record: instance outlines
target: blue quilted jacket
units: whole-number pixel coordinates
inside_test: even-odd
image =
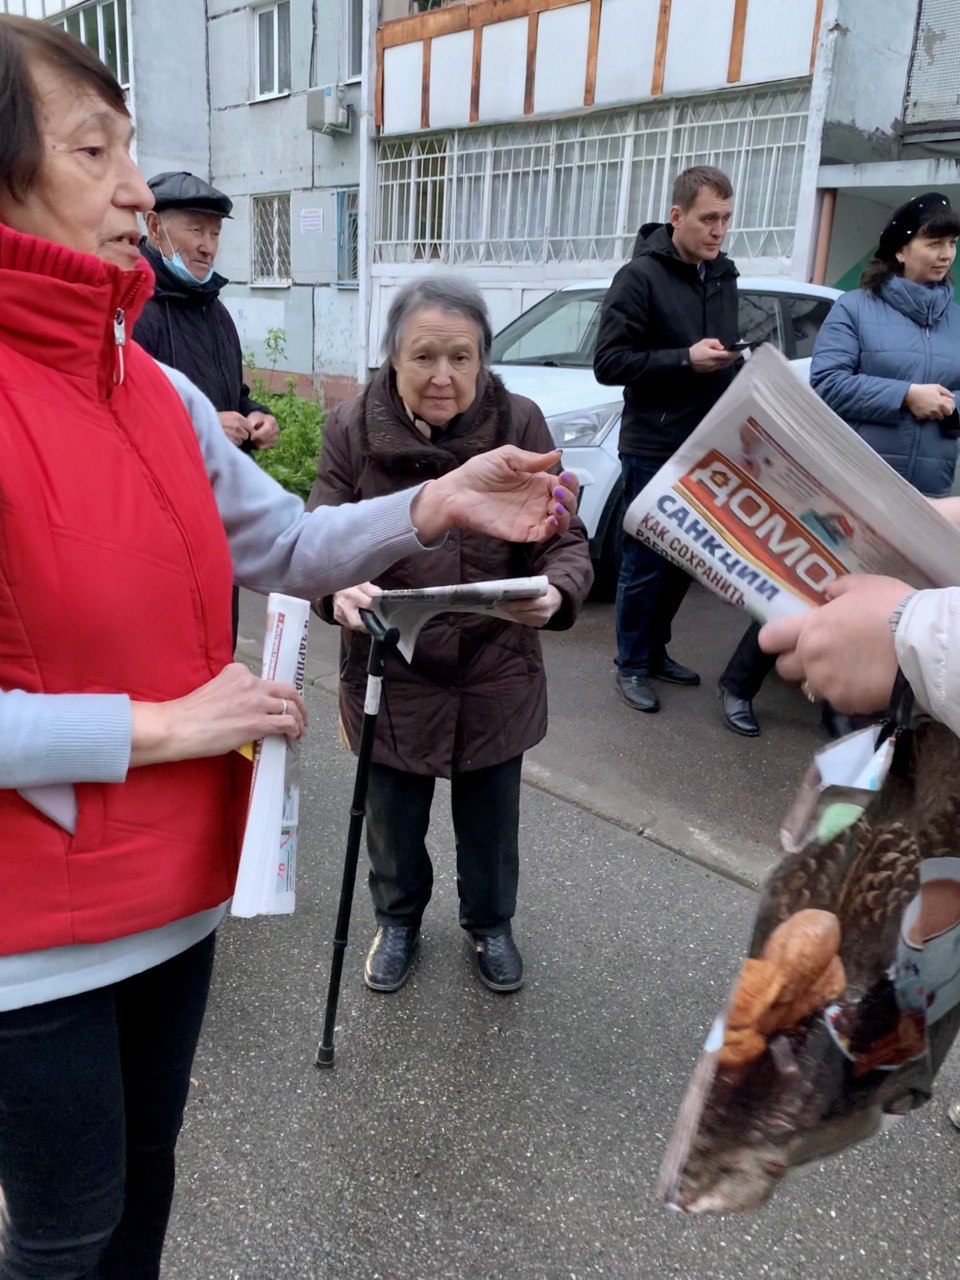
[[[894,275],[881,286],[880,296],[862,288],[843,294],[836,302],[818,334],[811,365],[811,385],[828,405],[864,438],[890,465],[924,494],[940,494],[951,488],[957,459],[958,441],[943,438],[937,421],[918,421],[902,404],[911,384],[939,383],[953,392],[956,402],[960,391],[960,309],[953,300],[953,289],[947,282],[927,287]]]

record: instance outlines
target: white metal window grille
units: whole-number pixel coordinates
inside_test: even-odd
[[[904,115],[906,125],[960,122],[960,7],[955,0],[921,0],[919,16],[911,61]]]
[[[252,280],[258,283],[289,283],[292,274],[291,270],[290,197],[289,192],[252,197],[252,239],[253,247]]]
[[[345,79],[355,79],[361,77],[363,68],[363,0],[344,0],[346,29],[345,50]]]
[[[127,25],[127,0],[90,0],[92,1],[50,19],[51,25],[61,27],[92,49],[124,88],[129,87],[129,47]]]
[[[291,58],[290,25],[290,0],[282,1],[254,10],[255,34],[256,97],[270,96],[290,91],[291,86],[290,64]]]
[[[359,188],[337,190],[337,248],[338,252],[337,273],[337,283],[341,285],[357,285],[358,277]]]
[[[809,83],[805,82],[776,89],[672,101],[557,120],[382,140],[378,150],[375,262],[392,263],[437,260],[453,264],[617,261],[629,256],[639,225],[667,217],[674,175],[690,165],[713,164],[728,172],[735,187],[734,224],[726,246],[735,258],[787,257],[792,251],[809,101]]]

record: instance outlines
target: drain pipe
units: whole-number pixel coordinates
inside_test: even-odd
[[[837,196],[837,189],[823,189],[813,273],[812,283],[822,285],[826,283],[826,274]]]

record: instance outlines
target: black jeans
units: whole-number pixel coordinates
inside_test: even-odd
[[[759,691],[765,679],[775,667],[776,655],[765,654],[759,647],[758,638],[760,624],[752,622],[738,644],[718,682],[735,696],[751,701]]]
[[[617,588],[615,621],[617,645],[617,666],[626,675],[646,674],[662,662],[671,636],[671,625],[692,581],[686,572],[640,541],[624,533],[622,558]],[[629,504],[662,467],[662,461],[621,454],[625,505]]]
[[[213,933],[182,954],[113,986],[0,1014],[0,1180],[9,1220],[0,1262],[0,1280],[157,1280],[174,1185],[174,1151],[188,1091],[190,1072],[208,996],[215,944]]]
[[[455,831],[460,925],[473,933],[492,935],[506,932],[515,912],[519,871],[518,838],[521,754],[498,765],[474,771],[454,773],[451,778],[453,826]],[[366,803],[367,846],[371,864],[369,885],[378,924],[417,927],[432,893],[433,869],[425,843],[435,785],[434,777],[409,773],[378,764],[372,764]]]

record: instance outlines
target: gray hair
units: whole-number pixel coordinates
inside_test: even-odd
[[[492,341],[492,329],[486,306],[480,293],[462,279],[452,276],[439,276],[427,278],[407,284],[398,291],[390,304],[382,345],[384,356],[393,361],[399,349],[405,324],[413,313],[424,308],[435,308],[467,318],[475,323],[478,330],[481,361],[485,366],[489,361]]]

